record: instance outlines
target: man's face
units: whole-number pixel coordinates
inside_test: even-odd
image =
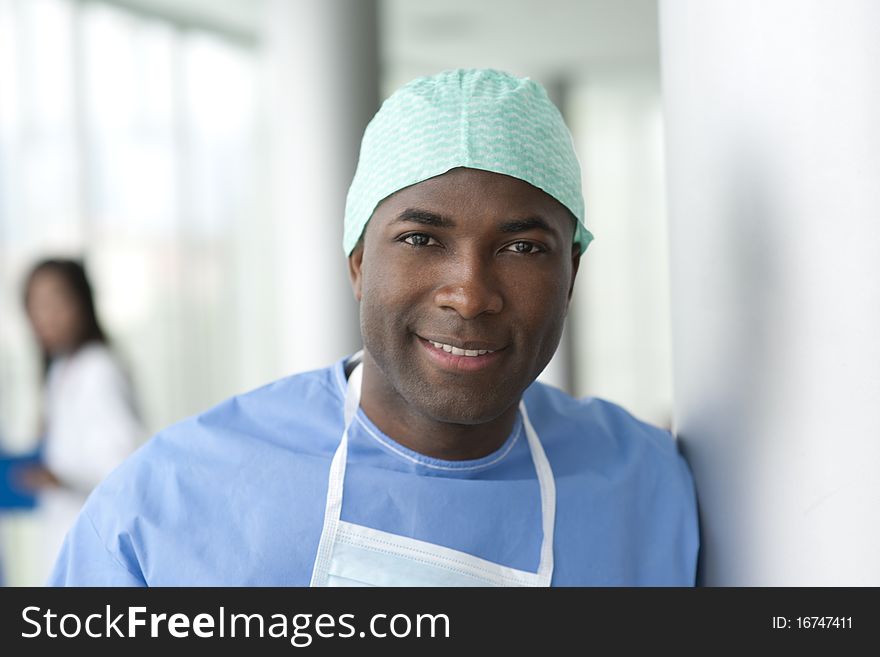
[[[416,412],[441,423],[476,424],[491,421],[510,408],[549,362],[559,342],[579,259],[572,245],[573,220],[564,207],[549,195],[519,179],[480,170],[459,168],[392,194],[376,208],[361,242],[350,257],[350,273],[355,294],[360,303],[361,330],[365,348],[377,367],[376,395],[402,412]]]

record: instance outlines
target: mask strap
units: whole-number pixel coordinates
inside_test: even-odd
[[[349,428],[356,414],[360,398],[363,368],[362,363],[358,363],[350,375],[346,391],[344,410],[344,418],[345,426],[341,440],[331,462],[328,485],[323,527],[314,565],[310,586],[315,587],[322,587],[326,585],[332,553],[340,521],[347,456],[348,436]]]

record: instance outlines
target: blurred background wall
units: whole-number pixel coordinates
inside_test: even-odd
[[[99,312],[131,371],[150,432],[240,392],[293,372],[322,366],[360,347],[357,319],[340,242],[345,193],[354,170],[360,134],[382,98],[411,78],[453,67],[493,66],[542,81],[567,117],[583,168],[588,225],[596,237],[583,259],[563,345],[542,378],[579,396],[596,395],[614,400],[645,420],[669,426],[672,394],[663,156],[663,127],[660,103],[657,6],[654,0],[503,0],[425,2],[408,0],[0,0],[0,436],[6,449],[25,449],[37,439],[40,364],[21,306],[22,277],[35,258],[51,254],[84,256],[96,288]],[[38,537],[25,514],[5,514],[0,521],[7,584],[39,584],[42,578],[27,558]]]

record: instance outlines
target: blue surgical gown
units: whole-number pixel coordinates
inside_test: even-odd
[[[308,586],[322,528],[330,462],[343,432],[344,359],[325,369],[292,376],[230,399],[204,413],[172,426],[152,438],[95,489],[67,537],[48,583],[52,585],[123,586]],[[524,393],[525,404],[551,465],[557,488],[553,586],[693,585],[699,541],[692,475],[669,433],[640,422],[614,404],[594,398],[578,400],[536,381]],[[540,492],[520,416],[506,441],[495,453],[473,461],[444,461],[418,454],[385,436],[360,409],[352,426],[341,518],[350,522],[452,548],[517,569],[536,571],[542,537]]]

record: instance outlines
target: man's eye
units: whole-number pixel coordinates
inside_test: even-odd
[[[524,241],[518,241],[508,245],[505,250],[512,251],[516,253],[527,254],[538,253],[544,250],[535,243]]]
[[[415,247],[429,246],[433,242],[437,242],[433,238],[425,234],[417,233],[406,235],[402,240],[403,242]]]

